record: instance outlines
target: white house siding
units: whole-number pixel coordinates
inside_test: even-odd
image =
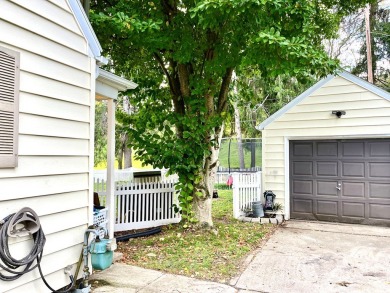
[[[276,200],[285,206],[285,212],[289,213],[289,199],[288,181],[288,139],[313,139],[352,138],[381,137],[390,136],[390,102],[383,98],[341,77],[336,77],[311,94],[267,126],[262,132],[263,142],[263,182],[265,190],[273,190],[277,196]],[[345,110],[347,114],[339,118],[331,114],[332,110]]]
[[[25,207],[30,207],[37,212],[47,238],[42,265],[42,269],[49,283],[57,290],[70,282],[63,270],[64,266],[77,263],[80,254],[85,230],[88,224],[89,206],[89,157],[91,150],[90,112],[91,102],[95,98],[91,94],[91,60],[88,56],[88,45],[66,0],[45,1],[39,0],[1,0],[0,5],[0,46],[20,52],[20,98],[19,147],[18,168],[0,169],[0,219]],[[0,292],[49,292],[39,276],[38,269],[14,281],[8,282],[0,281]],[[11,239],[11,251],[15,256],[24,255],[30,250],[30,239]]]

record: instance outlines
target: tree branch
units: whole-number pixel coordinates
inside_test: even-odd
[[[228,93],[233,71],[233,68],[227,68],[223,77],[223,78],[220,91],[218,98],[218,100],[217,113],[221,113],[227,110],[227,99]]]
[[[172,89],[171,82],[172,84],[172,79],[168,71],[165,66],[164,62],[160,56],[155,52],[154,51],[153,55],[156,60],[159,64],[161,68],[166,76],[171,89]]]
[[[177,2],[176,0],[170,1],[172,0],[161,0],[161,4],[163,8],[163,11],[167,18],[169,22],[171,22],[173,18],[177,13],[178,11],[177,6]]]
[[[189,77],[189,72],[186,64],[178,64],[178,75],[180,86],[181,95],[184,97],[188,97],[190,96]]]
[[[166,67],[165,66],[164,62],[160,56],[155,52],[153,54],[156,60],[160,66],[168,80],[168,82],[172,95],[172,99],[174,106],[175,112],[177,113],[184,114],[184,103],[179,98],[181,94],[180,93],[180,88],[178,88],[178,82],[175,78],[170,75]],[[173,68],[175,66],[171,65],[172,69]]]

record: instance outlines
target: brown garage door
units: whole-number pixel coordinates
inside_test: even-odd
[[[371,139],[369,140],[334,140],[312,141],[290,141],[290,188],[291,218],[312,219],[352,223],[375,224],[390,226],[390,139]]]

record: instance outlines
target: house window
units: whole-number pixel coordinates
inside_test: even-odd
[[[11,168],[17,166],[18,129],[19,106],[19,75],[20,53],[4,48],[0,46],[0,168]]]

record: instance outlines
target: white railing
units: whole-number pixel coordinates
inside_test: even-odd
[[[173,207],[175,203],[178,207],[178,199],[174,186],[177,180],[169,180],[161,181],[157,182],[116,182],[114,194],[115,198],[115,217],[114,232],[136,229],[141,229],[148,228],[180,222],[181,219],[180,214],[175,213]],[[94,183],[94,191],[99,194],[100,205],[105,206],[106,200],[106,180],[99,178],[95,178]]]
[[[115,170],[115,181],[132,181],[133,179],[133,171],[131,168],[129,169]],[[97,180],[97,179],[106,181],[107,179],[107,170],[95,170],[94,173],[94,179]]]
[[[235,218],[245,215],[248,211],[252,209],[252,202],[257,201],[261,201],[261,172],[254,173],[232,173],[233,177],[233,214]]]
[[[174,210],[173,205],[179,205],[174,186],[176,182],[173,181],[169,182],[130,183],[118,185],[115,192],[116,200],[116,208],[117,216],[115,226],[115,231],[123,231],[133,229],[140,229],[181,222],[180,214],[175,213]]]
[[[134,172],[138,174],[143,172],[147,172],[150,170],[143,170],[131,168],[126,169],[115,170],[114,180],[116,182],[120,181],[125,182],[133,182],[137,183],[137,182],[141,183],[166,181],[177,180],[177,175],[167,175],[168,169],[154,170],[152,171],[160,171],[162,175],[153,175],[145,177],[134,178]],[[100,182],[107,180],[107,170],[94,170],[94,180],[100,180]]]

